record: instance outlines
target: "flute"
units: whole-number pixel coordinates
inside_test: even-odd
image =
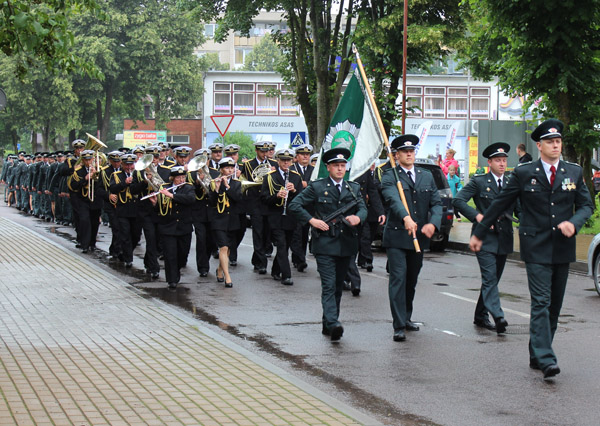
[[[154,192],[145,196],[140,199],[140,201],[150,198],[157,195],[161,193],[160,189],[159,191]],[[187,182],[185,182],[165,188],[162,188],[168,190],[174,189],[181,186],[185,184]]]

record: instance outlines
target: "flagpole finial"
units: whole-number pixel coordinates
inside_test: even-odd
[[[356,46],[355,43],[352,43],[352,51],[357,57],[358,55],[358,51]]]

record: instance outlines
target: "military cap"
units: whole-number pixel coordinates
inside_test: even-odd
[[[20,151],[19,150],[18,155],[25,155],[26,153],[26,151]]]
[[[257,141],[253,144],[256,150],[257,149],[258,149],[262,151],[269,151],[271,142],[269,141]]]
[[[214,143],[210,145],[209,144],[208,149],[212,152],[218,152],[222,151],[224,147],[222,143]]]
[[[92,159],[93,159],[96,153],[94,150],[83,150],[81,154],[81,158],[85,160]]]
[[[395,138],[392,142],[391,147],[396,150],[407,149],[415,149],[419,142],[419,137],[415,135],[411,134],[404,134],[406,135],[401,135]]]
[[[52,153],[48,155],[48,158],[52,159],[56,159],[57,157],[57,155],[53,153]]]
[[[208,155],[210,154],[210,150],[206,148],[202,148],[200,149],[199,149],[194,152],[194,156],[203,155]]]
[[[191,148],[187,147],[179,146],[173,150],[174,154],[178,156],[185,157],[189,156],[191,152]]]
[[[564,128],[564,124],[560,120],[554,119],[548,119],[540,124],[531,134],[531,139],[538,143],[542,139],[553,138],[557,137],[562,139],[562,132]]]
[[[314,153],[316,154],[312,154],[310,158],[310,162],[318,160],[319,156],[319,153]]]
[[[127,153],[131,152],[130,148],[125,147],[121,147],[117,149],[119,150],[117,151],[120,151],[122,153]]]
[[[351,152],[348,148],[334,148],[327,151],[323,153],[322,161],[327,164],[342,162],[346,163],[351,155]]]
[[[313,149],[313,147],[309,144],[302,144],[295,149],[295,153],[298,154],[302,153],[304,154],[308,154],[312,153]]]
[[[119,151],[111,151],[107,156],[110,161],[121,161],[121,157],[122,153]]]
[[[240,149],[240,146],[236,144],[230,144],[224,147],[224,153],[227,155],[238,153]]]
[[[502,142],[498,142],[490,145],[484,150],[482,154],[484,158],[504,157],[508,157],[508,153],[510,150],[510,145],[506,143]]]
[[[63,156],[64,156],[64,152],[60,151],[57,151],[53,153],[58,157]]]
[[[163,151],[167,151],[169,148],[168,144],[167,144],[164,142],[160,142],[157,144],[161,149]]]
[[[39,153],[35,153],[33,156],[36,158],[42,158],[43,156],[42,154],[38,152]]]
[[[86,142],[81,139],[77,139],[73,141],[72,144],[73,149],[82,148],[84,148],[86,144]]]
[[[161,151],[161,147],[157,145],[153,145],[145,148],[144,150],[146,154],[154,154],[152,155],[157,156],[159,155]]]
[[[32,159],[32,155],[28,154],[27,154],[23,157],[26,159]]]
[[[182,166],[175,166],[170,168],[170,176],[181,176],[186,174],[186,171],[184,167]]]
[[[174,151],[180,147],[180,145],[179,144],[175,144],[171,143],[172,144],[168,144],[169,148],[173,151]]]
[[[269,145],[269,150],[274,150],[276,147],[276,143],[272,141],[271,141]]]
[[[229,157],[223,157],[219,162],[219,166],[220,168],[224,167],[229,166],[235,167],[235,163],[236,164],[233,158]]]
[[[49,152],[45,152],[40,155],[44,158],[48,158],[51,154]]]
[[[279,149],[275,155],[276,158],[280,160],[292,160],[295,154],[293,150],[288,148],[284,148],[286,149]]]
[[[120,158],[123,164],[133,164],[137,161],[137,157],[136,154],[130,153],[123,153]]]
[[[140,153],[144,153],[145,151],[143,146],[139,145],[138,145],[134,147],[132,151],[135,154]]]

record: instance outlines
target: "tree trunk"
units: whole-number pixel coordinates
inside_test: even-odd
[[[102,125],[100,128],[100,134],[99,139],[104,142],[108,136],[109,129],[110,125],[111,109],[113,100],[113,86],[111,83],[107,88],[105,95],[106,95],[105,100],[104,116],[102,121]]]
[[[18,142],[19,140],[17,132],[15,129],[12,129],[11,132],[11,136],[13,148],[13,152],[16,153],[18,152]]]
[[[321,40],[321,43],[313,43],[313,65],[316,77],[317,93],[317,132],[315,144],[321,145],[327,133],[330,120],[329,64],[329,39],[330,41],[329,27],[325,28],[322,15],[328,16],[330,14],[329,10],[324,11],[322,3],[318,0],[311,0],[310,19],[314,39]]]

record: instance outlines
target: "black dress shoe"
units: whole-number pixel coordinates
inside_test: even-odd
[[[83,248],[82,251],[82,253],[86,254],[87,252],[88,254],[89,248]]]
[[[304,271],[307,267],[308,266],[306,262],[302,262],[298,264],[297,264],[296,268],[298,271],[299,272],[304,272]]]
[[[339,324],[331,328],[331,336],[330,334],[331,341],[339,341],[342,336],[344,331],[343,327]]]
[[[538,363],[534,360],[530,360],[529,366],[531,369],[538,370],[542,370]]]
[[[158,279],[159,277],[159,272],[155,272],[151,274],[151,278],[154,279]]]
[[[217,276],[216,278],[217,282],[221,283],[224,282],[224,277],[219,277]]]
[[[360,288],[352,288],[351,291],[353,296],[356,297],[360,295],[360,290],[361,292]]]
[[[406,339],[406,338],[404,330],[397,330],[399,331],[395,331],[393,337],[393,341],[398,342],[407,340]]]
[[[323,324],[322,329],[322,333],[323,335],[330,336],[331,334],[330,330]]]
[[[476,326],[490,330],[496,330],[496,325],[492,324],[490,320],[486,318],[487,319],[475,319],[473,322]]]
[[[271,275],[273,279],[277,281],[281,281],[281,275],[279,274],[274,274],[272,273]]]
[[[560,373],[560,369],[557,364],[552,364],[543,369],[544,379],[556,376]]]
[[[507,321],[503,318],[497,318],[499,319],[495,319],[496,327],[497,334],[501,334],[505,332],[508,325]]]
[[[76,243],[75,247],[78,248],[82,248],[81,244],[80,243]]]
[[[349,281],[344,281],[343,284],[343,289],[347,291],[351,290],[351,282]]]
[[[237,266],[237,261],[235,260],[230,260],[229,263],[230,266],[235,266],[233,267]]]
[[[259,268],[258,270],[258,274],[263,275],[267,273],[267,272],[266,268]]]
[[[200,277],[206,277],[208,276],[208,272],[204,271],[203,271],[199,273]]]
[[[225,287],[227,288],[231,288],[233,287],[233,283],[231,282],[227,283],[225,283]]]
[[[172,289],[176,289],[177,285],[177,283],[168,283],[168,288]]]
[[[293,282],[291,278],[284,278],[286,279],[282,279],[282,281],[281,281],[283,285],[285,285],[289,286],[293,285]]]
[[[421,329],[415,323],[409,320],[410,321],[407,321],[405,325],[405,329],[408,331],[418,331]]]
[[[125,264],[125,268],[130,269],[132,266],[132,262],[126,262]]]

